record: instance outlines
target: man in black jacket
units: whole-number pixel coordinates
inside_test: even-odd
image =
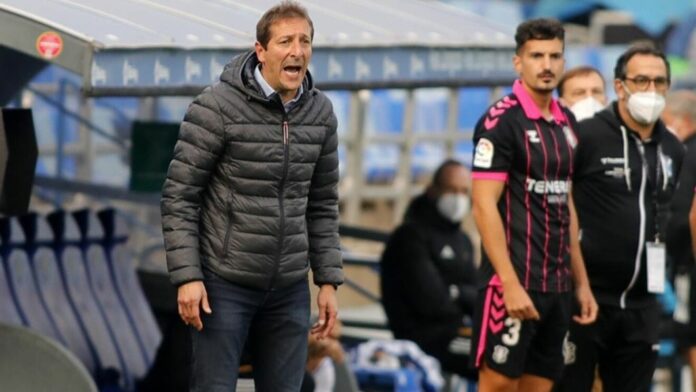
[[[336,121],[330,101],[314,87],[307,68],[312,54],[313,25],[305,9],[296,3],[287,1],[268,10],[257,23],[255,50],[239,56],[226,66],[218,83],[208,88],[194,100],[187,110],[162,192],[162,221],[170,279],[178,288],[179,313],[185,323],[192,326],[193,361],[191,389],[197,391],[234,390],[241,353],[245,343],[250,352],[257,391],[299,391],[306,360],[310,310],[307,272],[311,265],[315,285],[320,286],[318,297],[319,321],[311,330],[322,338],[330,334],[338,311],[334,292],[343,279],[338,232],[337,184],[338,180]]]
[[[394,338],[415,341],[424,352],[437,358],[445,371],[473,377],[476,371],[468,369],[471,319],[476,292],[475,266],[473,260],[473,249],[470,239],[460,228],[463,218],[467,215],[470,208],[468,172],[462,164],[453,160],[447,160],[436,170],[431,184],[424,193],[412,201],[404,217],[404,221],[390,237],[381,260],[381,287],[384,306]]]
[[[619,57],[615,69],[614,87],[618,99],[606,109],[578,125],[578,140],[573,191],[581,232],[581,247],[593,292],[601,310],[594,325],[585,326],[572,324],[564,351],[567,367],[559,390],[566,391],[590,391],[597,364],[605,391],[649,391],[658,353],[658,334],[661,309],[656,296],[664,290],[666,269],[665,236],[669,204],[676,186],[684,153],[681,144],[659,119],[665,104],[664,97],[670,85],[670,69],[664,54],[649,46],[636,46],[630,48]]]
[[[686,154],[682,167],[678,185],[671,206],[671,215],[668,226],[667,247],[668,254],[673,262],[674,278],[674,286],[678,301],[674,314],[674,319],[679,327],[678,339],[680,350],[684,351],[692,372],[693,379],[696,385],[696,264],[694,258],[694,245],[690,228],[689,214],[694,200],[694,189],[696,185],[696,93],[686,90],[681,90],[668,94],[665,109],[662,118],[666,126],[675,133],[678,138],[686,146]]]

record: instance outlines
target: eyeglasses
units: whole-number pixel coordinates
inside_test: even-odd
[[[644,76],[638,76],[634,78],[630,78],[626,77],[625,80],[631,81],[638,89],[644,91],[648,89],[651,83],[653,83],[656,90],[665,90],[670,84],[669,80],[665,77],[661,77],[651,78]]]

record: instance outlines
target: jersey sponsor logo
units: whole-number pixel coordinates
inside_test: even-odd
[[[609,177],[611,177],[619,179],[624,178],[626,174],[625,170],[623,166],[616,166],[604,171],[604,174]],[[625,165],[625,158],[621,157],[601,157],[600,160],[601,164],[606,166],[611,165]]]
[[[491,168],[494,154],[494,147],[493,143],[489,140],[485,138],[481,138],[478,142],[476,147],[474,160],[473,165],[480,168]]]
[[[623,167],[615,167],[610,170],[605,170],[604,173],[607,176],[617,178],[624,178],[625,176],[625,171]]]
[[[499,364],[503,364],[507,362],[509,353],[509,349],[507,347],[500,345],[496,345],[493,350],[492,357],[493,361]]]
[[[548,181],[531,179],[527,177],[526,184],[527,191],[532,192],[539,194],[568,194],[570,187],[570,181],[562,180],[554,180]]]
[[[540,143],[541,141],[538,135],[537,130],[526,130],[526,132],[528,139],[530,143]]]
[[[567,194],[562,194],[564,195],[548,195],[547,198],[547,203],[550,204],[567,204],[567,200],[568,200]]]
[[[565,126],[564,125],[563,130],[564,134],[568,143],[571,147],[573,149],[577,148],[576,147],[578,142],[577,139],[570,128],[571,127]]]
[[[601,159],[600,157],[600,162],[604,165],[613,165],[617,164],[622,165],[625,163],[625,159],[622,157],[602,157]]]

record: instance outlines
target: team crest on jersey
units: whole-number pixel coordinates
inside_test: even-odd
[[[481,138],[478,142],[475,151],[475,155],[473,163],[474,167],[485,168],[491,168],[494,154],[494,147],[493,143],[489,140],[485,138]]]
[[[571,148],[575,149],[578,143],[576,138],[570,127],[564,125],[563,130],[564,134],[568,143],[571,147]]]
[[[509,353],[509,349],[507,347],[500,345],[496,345],[493,350],[492,357],[493,361],[499,364],[503,364],[507,362]]]

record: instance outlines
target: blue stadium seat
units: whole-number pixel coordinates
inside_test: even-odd
[[[137,379],[143,378],[146,374],[148,369],[145,353],[137,338],[136,333],[120,300],[112,278],[103,244],[104,232],[99,222],[94,214],[88,210],[74,212],[73,217],[80,228],[82,244],[81,246],[92,290],[99,305],[112,332],[130,374]]]
[[[395,369],[355,368],[354,372],[360,388],[368,390],[374,390],[394,392],[419,392],[423,390],[421,387],[421,375],[415,370],[405,368]]]
[[[342,90],[334,90],[330,91],[325,91],[326,96],[331,100],[334,111],[338,121],[338,127],[337,131],[339,136],[345,135],[348,130],[351,106],[351,100],[352,96],[350,91]]]
[[[419,89],[415,91],[414,96],[415,105],[414,120],[414,133],[443,133],[447,131],[448,125],[448,110],[449,90],[445,88],[430,88],[426,89]]]
[[[405,100],[406,94],[404,90],[372,90],[370,96],[366,109],[366,131],[371,133],[402,134],[405,109]]]
[[[491,88],[487,87],[468,87],[459,89],[458,122],[458,130],[473,131],[475,125],[478,120],[483,114],[487,110],[488,106],[492,103]]]
[[[39,291],[45,301],[58,329],[65,338],[66,347],[76,355],[82,362],[90,373],[94,375],[98,367],[95,361],[95,356],[84,331],[67,297],[67,293],[63,282],[54,250],[47,247],[39,247],[32,257]]]
[[[393,144],[370,144],[365,147],[363,154],[363,160],[362,173],[367,182],[374,183],[388,182],[394,179],[398,170],[400,149],[399,145]]]
[[[45,304],[38,291],[29,258],[25,248],[25,235],[16,217],[8,217],[9,223],[9,249],[3,263],[6,270],[10,288],[16,301],[18,310],[25,325],[44,335],[56,340],[64,344],[65,340],[56,327],[46,308]]]
[[[9,219],[0,219],[0,322],[11,325],[23,325],[23,321],[18,311],[17,307],[7,276],[5,266],[5,258],[8,252],[4,251],[9,241]]]
[[[474,150],[473,143],[471,140],[459,141],[455,146],[455,150],[454,154],[455,158],[461,162],[466,166],[470,168],[472,167],[473,157],[473,152]]]
[[[43,217],[35,213],[30,213],[19,218],[27,238],[28,247],[32,250],[29,253],[35,276],[38,291],[46,306],[48,311],[55,323],[56,327],[64,338],[66,347],[80,359],[90,373],[94,375],[97,368],[93,352],[81,325],[76,316],[67,295],[56,257],[55,251],[50,245],[54,243],[52,231]]]
[[[82,252],[78,246],[80,239],[79,229],[73,219],[64,211],[56,211],[48,215],[47,219],[53,231],[56,242],[59,265],[69,299],[94,350],[101,370],[114,369],[122,376],[121,385],[127,387],[131,385],[131,377],[125,365],[113,335],[112,328],[108,325],[92,290]]]
[[[112,331],[129,373],[137,379],[141,379],[146,375],[148,368],[146,361],[145,354],[138,341],[132,326],[116,292],[110,273],[105,252],[101,245],[93,244],[88,246],[85,255],[89,277],[95,296]]]
[[[64,343],[64,340],[56,328],[48,313],[38,292],[27,253],[21,249],[17,248],[10,251],[5,264],[11,289],[17,302],[18,308],[24,322],[27,326],[47,336]]]
[[[412,178],[418,178],[429,175],[434,172],[438,165],[445,160],[447,154],[444,143],[430,142],[422,142],[415,145],[411,153],[412,164],[411,165]]]
[[[107,257],[117,291],[128,313],[138,335],[144,347],[148,364],[152,363],[162,339],[161,332],[138,279],[136,271],[135,258],[132,252],[125,243],[128,235],[128,228],[123,218],[119,216],[113,208],[100,211],[97,215],[104,229]]]
[[[403,132],[406,93],[402,90],[372,90],[366,108],[365,134],[385,134],[397,135]],[[368,183],[380,183],[392,181],[397,174],[400,150],[397,144],[373,144],[367,145],[363,153],[363,161],[362,174]]]
[[[82,244],[103,243],[105,239],[105,233],[100,222],[94,213],[88,209],[81,209],[72,212],[71,214],[76,223],[77,223],[80,234],[80,239]]]
[[[0,322],[5,324],[14,325],[24,325],[18,310],[5,273],[5,268],[0,267]]]

